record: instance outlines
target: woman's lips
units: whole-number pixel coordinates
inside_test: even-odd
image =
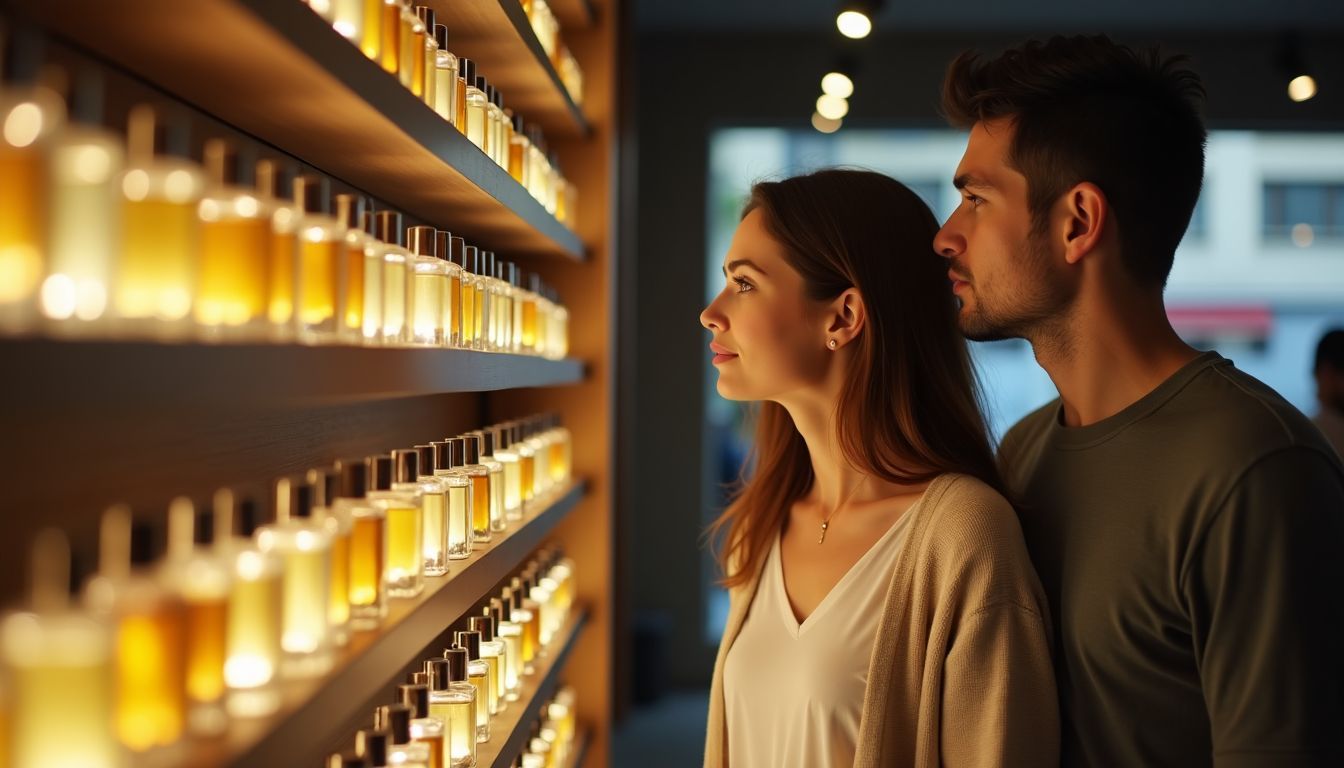
[[[724,347],[711,341],[710,348],[714,354],[712,362],[716,365],[735,359],[739,356]]]

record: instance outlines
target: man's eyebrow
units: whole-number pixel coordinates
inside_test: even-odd
[[[749,267],[764,276],[769,276],[766,272],[753,262],[747,259],[740,259],[729,262],[724,270],[725,277],[730,269],[734,271],[743,266]]]
[[[955,177],[953,183],[955,188],[959,190],[969,187],[976,188],[993,189],[994,185],[982,178],[968,173],[964,173]]]

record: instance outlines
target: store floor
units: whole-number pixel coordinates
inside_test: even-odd
[[[703,761],[704,738],[708,707],[708,691],[688,691],[669,694],[654,704],[633,710],[613,734],[612,752],[614,768],[686,768],[701,765]]]

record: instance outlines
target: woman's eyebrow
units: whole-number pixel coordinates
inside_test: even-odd
[[[730,270],[734,271],[743,266],[749,267],[764,276],[769,276],[766,272],[753,262],[747,259],[738,259],[728,263],[724,270],[725,277]]]

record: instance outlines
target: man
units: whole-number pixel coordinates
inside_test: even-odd
[[[1316,428],[1280,396],[1214,352],[1201,353],[1184,344],[1167,322],[1162,291],[1202,183],[1206,132],[1199,114],[1203,85],[1182,61],[1116,45],[1102,36],[1028,43],[989,62],[965,53],[948,68],[943,110],[971,135],[954,180],[964,199],[934,240],[937,251],[948,259],[963,332],[971,339],[1025,338],[1061,397],[1022,420],[1004,437],[999,456],[1053,612],[1065,766],[1344,766],[1344,468]]]
[[[1335,328],[1326,332],[1319,341],[1316,352],[1313,372],[1317,387],[1319,410],[1313,421],[1340,455],[1344,457],[1344,328]]]

